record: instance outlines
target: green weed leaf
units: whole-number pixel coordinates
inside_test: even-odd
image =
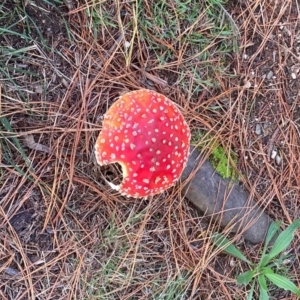
[[[272,222],[270,226],[269,227],[266,237],[265,242],[265,247],[267,247],[270,242],[275,234],[278,230],[280,227],[282,222],[280,221],[276,221],[278,222]]]
[[[286,249],[293,239],[295,231],[299,228],[300,228],[300,219],[297,219],[282,232],[280,233],[275,242],[272,248],[269,253],[270,260]]]
[[[274,271],[269,267],[263,267],[265,268],[261,268],[260,270],[262,274],[274,274]]]
[[[259,266],[261,267],[265,267],[268,263],[270,260],[270,256],[268,253],[267,255],[263,255],[260,261]]]
[[[231,255],[240,259],[245,262],[246,262],[251,265],[252,265],[252,262],[247,259],[241,252],[241,251],[236,248],[229,239],[222,235],[223,234],[215,233],[212,237],[211,239],[212,241],[218,248],[223,249],[223,251]]]
[[[253,282],[253,283],[250,290],[248,295],[247,296],[246,300],[252,300],[253,299],[253,295],[255,284],[255,282]]]
[[[300,289],[291,281],[287,278],[283,276],[277,274],[273,272],[273,273],[266,272],[265,275],[271,282],[282,289],[290,291],[299,296],[300,296]]]
[[[238,284],[246,285],[249,284],[249,283],[253,278],[256,272],[256,270],[251,270],[247,271],[241,274],[237,277],[237,280]]]
[[[271,259],[269,255],[265,255],[269,244],[273,237],[280,227],[281,223],[281,221],[276,221],[278,222],[272,222],[270,226],[269,227],[266,237],[265,242],[262,253],[261,259],[259,265],[259,266],[263,267],[267,265],[270,260]]]
[[[269,300],[268,290],[267,288],[266,279],[264,275],[263,274],[259,274],[261,275],[258,275],[258,281],[260,288],[260,293],[259,300]]]

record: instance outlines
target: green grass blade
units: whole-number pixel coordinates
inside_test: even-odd
[[[258,275],[258,281],[260,289],[260,293],[259,300],[269,300],[268,290],[267,288],[266,279],[264,275],[263,274],[259,274],[261,275]]]
[[[0,28],[0,35],[4,35],[2,34],[4,33],[12,35],[15,35],[20,37],[27,41],[28,41],[28,37],[25,35],[11,30],[3,28]]]
[[[20,143],[18,138],[14,136],[12,136],[11,139],[16,148],[21,155],[25,162],[28,167],[30,167],[30,161]],[[4,128],[9,132],[13,132],[13,130],[8,119],[5,117],[0,117],[0,120]]]
[[[248,271],[247,271],[237,276],[237,280],[238,284],[246,285],[250,284],[249,283],[253,278],[256,272],[256,270],[250,270]]]
[[[295,231],[299,228],[300,228],[300,219],[297,219],[282,232],[280,233],[275,242],[273,246],[268,255],[270,256],[270,260],[286,249],[293,239]]]
[[[287,278],[283,276],[277,274],[273,272],[266,272],[265,275],[272,283],[281,288],[285,290],[290,291],[298,296],[300,296],[300,289],[291,281]]]
[[[246,262],[251,265],[252,265],[252,262],[247,259],[232,243],[230,240],[221,234],[217,233],[215,233],[212,237],[211,239],[213,244],[217,246],[217,247],[221,249],[225,252],[231,255],[240,259],[245,262]]]
[[[45,39],[39,28],[32,18],[28,15],[27,15],[25,20],[26,20],[27,25],[28,29],[29,27],[30,29],[32,24],[34,26],[39,37],[42,45],[46,48],[44,49],[50,50],[50,48],[48,47]]]
[[[58,4],[61,5],[63,4],[63,1],[55,0],[50,1],[44,0],[42,1],[53,7],[54,8],[56,8],[55,4],[51,3],[53,2]]]
[[[19,86],[16,83],[11,77],[9,73],[4,70],[1,66],[1,62],[2,63],[0,60],[0,73],[4,75],[6,79],[7,78],[10,81],[19,93],[23,101],[26,102],[26,98],[24,94],[21,90]],[[0,35],[1,37],[1,33],[0,31]]]
[[[31,51],[37,49],[36,45],[34,45],[32,46],[24,47],[16,50],[14,49],[10,49],[10,51],[8,51],[5,53],[3,54],[6,55],[16,55],[21,53],[25,53],[29,51]]]

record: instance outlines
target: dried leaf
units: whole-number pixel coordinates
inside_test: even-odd
[[[33,135],[29,135],[25,136],[25,145],[29,148],[34,150],[43,152],[47,153],[51,153],[51,152],[50,148],[44,145],[35,142],[34,139]]]

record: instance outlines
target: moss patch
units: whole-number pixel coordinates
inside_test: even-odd
[[[220,176],[224,179],[229,179],[234,181],[238,181],[239,175],[236,169],[237,162],[237,158],[236,154],[231,150],[229,154],[231,159],[229,157],[222,146],[218,141],[214,140],[213,136],[205,134],[205,132],[198,132],[193,135],[192,142],[193,145],[197,146],[198,150],[206,149],[210,149],[211,155],[210,153],[209,160],[213,167]]]

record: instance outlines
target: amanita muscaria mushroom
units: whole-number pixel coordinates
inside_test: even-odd
[[[113,104],[104,116],[103,127],[95,146],[95,152],[97,160],[100,165],[106,165],[112,163],[118,163],[122,166],[123,178],[122,183],[118,186],[110,183],[111,187],[117,190],[123,195],[139,198],[146,197],[160,193],[174,185],[179,178],[187,162],[189,153],[190,137],[190,130],[180,111],[173,102],[161,94],[150,90],[143,89],[124,94]]]

